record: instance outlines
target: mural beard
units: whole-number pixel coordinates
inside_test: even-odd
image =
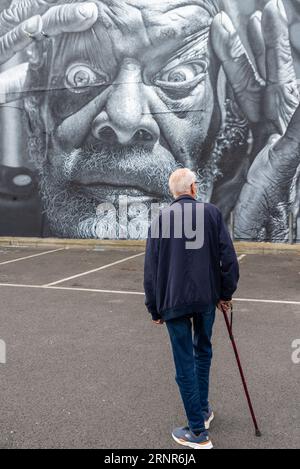
[[[167,203],[171,200],[167,190],[168,184],[168,175],[178,167],[170,153],[160,145],[153,152],[142,148],[112,148],[104,146],[99,150],[92,147],[75,150],[68,154],[61,154],[59,157],[62,162],[62,166],[52,165],[47,162],[44,163],[40,171],[40,188],[45,212],[53,233],[62,237],[79,238],[115,238],[114,233],[120,230],[118,215],[115,221],[113,211],[109,211],[105,215],[97,213],[98,205],[104,203],[110,203],[118,210],[119,197],[128,196],[128,221],[131,227],[128,233],[128,239],[145,238],[148,229],[151,203]],[[98,179],[112,175],[119,180],[120,187],[114,187],[97,183],[95,179],[89,184],[82,183],[84,175],[97,175]],[[140,188],[128,188],[129,179],[139,183]],[[142,187],[151,187],[152,193],[141,195]],[[134,209],[134,205],[141,201],[147,210]],[[126,181],[126,186],[122,187],[122,181]],[[161,163],[156,165],[152,162],[157,161]],[[117,231],[114,223],[117,222]]]
[[[114,219],[114,212],[109,212],[104,215],[96,212],[99,204],[109,202],[118,210],[119,197],[126,196],[128,201],[128,239],[145,239],[151,218],[150,208],[152,203],[163,205],[171,203],[172,199],[168,191],[168,180],[170,173],[182,165],[175,160],[170,151],[158,143],[152,150],[141,147],[113,147],[103,144],[101,148],[93,146],[73,150],[69,153],[62,152],[54,157],[42,159],[45,152],[44,138],[37,135],[31,137],[29,147],[31,159],[39,169],[40,181],[40,192],[44,209],[52,234],[60,237],[93,239],[118,238],[118,234],[122,228],[118,216]],[[227,120],[220,130],[210,153],[206,158],[197,142],[191,150],[192,159],[199,164],[197,171],[200,181],[197,197],[203,201],[210,201],[215,182],[223,176],[220,165],[225,154],[233,157],[241,152],[244,154],[249,144],[249,128],[245,119],[235,112],[231,102],[227,102]],[[95,184],[90,186],[78,183],[86,175],[97,176],[93,182],[111,174],[120,184],[125,181],[124,187],[114,188]],[[130,187],[130,181],[134,187],[138,184],[140,189],[150,188],[151,193],[142,195],[137,188]],[[143,202],[143,209],[135,208],[138,201]],[[59,164],[50,164],[53,160],[61,162]]]

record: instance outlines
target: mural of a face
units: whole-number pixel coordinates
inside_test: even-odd
[[[47,135],[46,150],[47,161],[42,168],[44,199],[49,219],[56,233],[61,236],[102,237],[103,224],[96,215],[96,206],[102,202],[117,203],[120,196],[128,196],[129,208],[132,202],[165,202],[169,201],[168,176],[179,165],[188,166],[197,171],[200,167],[208,135],[212,141],[220,124],[216,97],[217,63],[208,40],[212,20],[211,11],[198,4],[206,2],[151,2],[142,0],[134,2],[115,2],[99,3],[99,18],[90,31],[59,35],[48,47],[46,64],[35,73],[47,79],[48,93],[39,100],[41,120]],[[39,79],[33,76],[33,83]]]
[[[4,103],[22,97],[29,120],[29,151],[31,161],[38,170],[40,193],[52,235],[61,237],[88,238],[121,237],[123,220],[117,219],[120,228],[115,231],[113,209],[104,214],[97,209],[103,202],[117,208],[120,198],[127,197],[128,221],[135,227],[125,235],[130,238],[145,237],[150,216],[149,211],[151,203],[169,203],[168,180],[170,173],[180,165],[197,171],[200,180],[199,199],[217,204],[227,219],[233,209],[236,214],[236,235],[241,238],[265,240],[288,240],[288,212],[292,210],[296,220],[299,210],[299,160],[298,137],[300,133],[297,80],[300,76],[299,43],[297,32],[300,24],[299,2],[292,0],[246,0],[242,3],[235,0],[97,0],[93,2],[74,0],[11,0],[9,9],[0,13],[0,64],[10,59],[14,52],[22,51],[18,66],[0,73],[0,96]]]

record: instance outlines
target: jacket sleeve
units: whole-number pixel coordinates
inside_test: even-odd
[[[157,278],[158,265],[159,243],[159,239],[151,237],[151,226],[149,229],[147,242],[146,246],[146,250],[144,268],[144,280],[145,300],[145,304],[149,312],[152,316],[152,320],[157,320],[162,319],[157,310],[156,300]]]
[[[239,265],[237,257],[232,240],[229,233],[222,216],[221,212],[219,212],[219,251],[220,255],[221,275],[221,290],[220,299],[227,301],[231,300],[234,293],[236,291],[239,279]]]

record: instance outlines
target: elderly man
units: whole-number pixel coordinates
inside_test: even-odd
[[[197,172],[202,180],[199,190],[203,200],[217,204],[226,218],[233,209],[236,213],[236,235],[243,238],[266,240],[288,240],[288,214],[292,209],[297,217],[298,209],[300,110],[291,126],[291,118],[299,103],[295,66],[299,61],[299,2],[295,0],[273,0],[261,11],[267,2],[258,0],[163,0],[100,0],[90,1],[68,0],[12,0],[0,4],[0,64],[4,65],[0,78],[0,103],[20,109],[20,101],[13,103],[16,99],[24,98],[25,110],[29,118],[29,148],[31,159],[39,173],[40,191],[51,234],[62,237],[99,238],[108,236],[106,228],[113,224],[112,210],[97,210],[98,204],[105,203],[118,207],[119,197],[127,198],[127,222],[140,223],[142,229],[128,233],[128,237],[145,237],[151,203],[168,204],[167,182],[169,174],[179,166],[185,166]],[[116,237],[126,237],[119,216]]]
[[[211,204],[203,204],[195,200],[197,191],[196,175],[188,169],[179,169],[171,175],[169,183],[170,190],[176,200],[169,208],[165,208],[153,223],[149,231],[145,262],[145,278],[144,283],[147,307],[155,324],[162,324],[166,322],[171,341],[176,369],[176,378],[187,415],[188,427],[174,429],[172,436],[177,443],[196,449],[212,449],[212,444],[207,431],[214,417],[208,398],[209,392],[209,378],[212,355],[211,339],[216,307],[228,309],[239,278],[239,269],[237,259],[232,242],[219,210]],[[193,233],[194,238],[200,233],[203,243],[196,250],[186,233]]]

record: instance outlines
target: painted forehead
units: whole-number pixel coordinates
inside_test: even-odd
[[[135,35],[137,39],[142,40],[145,47],[148,40],[152,45],[156,45],[162,38],[170,37],[177,38],[183,38],[194,34],[201,29],[210,26],[213,17],[212,13],[214,2],[199,0],[167,0],[163,1],[135,0],[105,0],[98,3],[99,13],[99,22],[109,31],[119,30],[124,36]]]
[[[117,10],[125,12],[132,7],[141,10],[156,11],[161,13],[165,13],[175,9],[194,5],[205,9],[211,16],[215,16],[222,8],[224,0],[57,0],[51,0],[50,7],[52,3],[63,4],[90,2],[94,2],[99,6],[99,10],[109,7],[112,12]],[[27,8],[35,2],[40,3],[44,3],[44,0],[11,0],[10,6],[13,7],[17,6]],[[0,0],[1,1],[7,1],[9,4],[9,0]]]
[[[103,1],[97,1],[99,11],[105,11],[106,8],[109,8],[111,12],[121,12],[126,15],[126,13],[130,14],[133,8],[137,9],[147,16],[150,15],[162,15],[170,13],[173,11],[185,9],[187,11],[189,8],[192,12],[196,7],[205,12],[211,17],[215,16],[219,10],[219,6],[215,0],[152,0],[111,0],[105,0]]]
[[[77,3],[94,1],[96,3],[100,5],[105,5],[114,8],[132,6],[141,9],[145,9],[150,7],[164,12],[168,11],[174,8],[191,5],[197,5],[205,9],[214,15],[219,11],[222,5],[223,0],[64,0],[60,3]],[[28,0],[13,0],[20,3],[24,3],[28,2]]]
[[[121,11],[126,14],[127,10],[130,14],[131,9],[134,8],[139,10],[144,13],[152,13],[156,12],[162,14],[168,13],[174,10],[190,7],[198,7],[205,11],[212,17],[216,15],[221,9],[220,0],[95,0],[98,6],[100,11],[108,7],[112,11]]]
[[[61,63],[67,61],[71,55],[89,56],[94,61],[100,63],[108,58],[111,65],[118,62],[124,55],[136,56],[143,55],[149,50],[162,52],[178,48],[183,45],[192,37],[204,31],[208,31],[213,18],[207,6],[214,3],[192,0],[176,0],[164,1],[132,0],[123,1],[105,0],[106,3],[98,1],[99,13],[99,19],[91,31],[84,34],[65,35],[57,39],[54,57]]]

